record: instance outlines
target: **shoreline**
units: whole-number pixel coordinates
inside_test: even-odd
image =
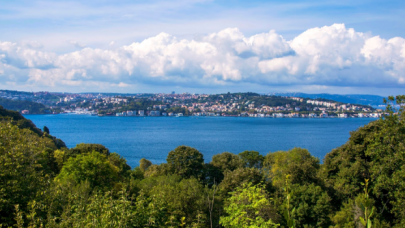
[[[58,115],[77,115],[82,116],[103,117],[114,117],[121,118],[119,117],[130,118],[139,118],[143,117],[154,118],[163,118],[168,117],[172,118],[185,117],[194,117],[213,118],[217,117],[222,118],[230,117],[241,118],[271,118],[280,119],[284,118],[297,119],[329,119],[327,118],[334,119],[350,119],[354,118],[367,119],[365,118],[374,119],[378,119],[381,117],[376,117],[366,116],[362,117],[352,116],[343,117],[333,116],[322,117],[318,116],[312,117],[303,117],[299,116],[295,117],[285,116],[281,117],[277,116],[225,116],[227,115],[221,116],[210,116],[206,115],[202,116],[195,115],[187,116],[138,116],[124,116],[106,115],[102,116],[96,115],[76,113],[60,113],[56,114],[22,114],[23,116],[38,115],[47,115],[51,116]]]

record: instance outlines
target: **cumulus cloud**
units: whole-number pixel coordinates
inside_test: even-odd
[[[82,50],[63,54],[39,51],[29,46],[8,42],[0,42],[0,81],[53,87],[73,86],[92,87],[88,90],[95,91],[94,85],[110,85],[120,88],[138,84],[161,85],[192,87],[229,86],[243,83],[273,86],[278,85],[303,85],[307,86],[376,87],[382,86],[400,88],[405,87],[405,38],[397,37],[388,40],[365,33],[360,33],[342,24],[335,24],[330,26],[309,29],[291,40],[286,40],[273,30],[247,37],[236,28],[230,28],[207,35],[197,40],[179,39],[169,34],[162,33],[139,42],[135,42],[129,45],[107,50],[87,47],[77,42],[69,41]]]

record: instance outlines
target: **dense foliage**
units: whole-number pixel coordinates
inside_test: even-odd
[[[1,121],[0,127],[0,224],[4,227],[233,227],[405,227],[405,144],[405,107],[389,105],[384,117],[352,132],[348,142],[327,154],[322,164],[305,149],[297,148],[287,151],[277,151],[264,156],[254,151],[245,151],[237,155],[227,152],[215,155],[210,163],[204,163],[203,155],[195,148],[180,146],[169,152],[166,163],[154,164],[146,159],[141,159],[139,167],[131,169],[123,158],[99,144],[80,144],[70,149],[60,145],[55,138],[49,135],[49,128],[43,132],[17,113],[0,108]],[[405,96],[389,97],[388,104],[405,104]]]

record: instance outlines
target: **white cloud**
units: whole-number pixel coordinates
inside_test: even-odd
[[[81,43],[77,41],[71,40],[67,42],[71,44],[75,47],[78,48],[82,48],[86,47],[86,44]]]
[[[37,41],[23,41],[22,44],[22,46],[24,46],[28,48],[35,49],[42,49],[43,47],[42,43],[41,43]]]
[[[165,86],[200,87],[227,86],[249,84],[256,84],[262,86],[293,85],[317,86],[323,88],[327,86],[342,87],[389,87],[400,88],[405,87],[405,39],[398,37],[389,40],[348,29],[342,24],[309,29],[288,42],[273,30],[267,33],[263,33],[247,37],[236,28],[230,28],[207,35],[199,39],[179,39],[166,33],[162,33],[139,42],[113,49],[100,49],[90,48],[76,41],[69,42],[83,49],[65,54],[38,51],[32,47],[9,42],[0,42],[0,81],[5,84],[11,83],[64,90],[70,90],[66,87],[80,87],[82,91],[96,91],[109,85],[114,88],[127,88],[139,84]]]

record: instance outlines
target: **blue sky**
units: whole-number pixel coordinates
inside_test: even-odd
[[[0,89],[65,91],[156,92],[182,91],[211,93],[233,91],[277,92],[292,91],[303,92],[362,93],[386,95],[403,91],[405,87],[405,46],[402,41],[405,36],[405,1],[379,1],[375,0],[305,1],[231,1],[195,0],[151,1],[45,1],[0,1]]]

